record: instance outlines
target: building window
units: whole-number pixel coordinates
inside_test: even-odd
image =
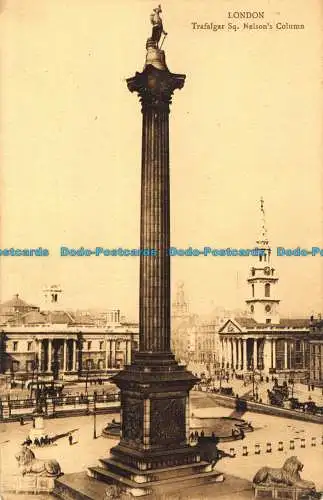
[[[252,314],[254,311],[254,305],[251,305],[250,310]]]
[[[32,360],[28,360],[27,362],[26,360],[26,371],[28,372],[32,372],[33,370],[33,362]]]
[[[32,342],[27,342],[27,351],[29,351],[29,353],[32,349]]]
[[[12,367],[11,365],[12,372],[15,372],[19,371],[20,367],[20,365],[19,361],[13,361],[12,363]]]
[[[266,324],[270,324],[271,323],[271,319],[269,318],[266,319]]]
[[[100,351],[104,350],[104,341],[100,341],[99,344],[99,349]]]
[[[88,342],[87,343],[87,350],[90,351],[92,346],[92,342],[90,341]]]
[[[265,307],[265,310],[268,314],[271,310],[271,307],[268,303]]]
[[[256,296],[255,295],[255,287],[253,283],[252,285],[252,297]]]
[[[116,344],[116,350],[120,350],[121,346],[121,341],[117,341]]]
[[[265,285],[265,297],[270,297],[270,285],[271,284],[267,283]]]
[[[14,341],[13,344],[13,350],[15,353],[18,349],[18,341]]]

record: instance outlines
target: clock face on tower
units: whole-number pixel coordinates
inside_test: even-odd
[[[268,266],[264,268],[264,273],[267,275],[271,274],[270,273],[270,266],[269,268]]]

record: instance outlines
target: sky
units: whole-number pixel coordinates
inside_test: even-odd
[[[58,283],[64,290],[62,305],[73,308],[120,308],[130,319],[138,317],[139,259],[134,257],[60,257],[60,246],[74,247],[139,248],[141,113],[138,98],[127,90],[126,79],[144,68],[145,44],[151,32],[149,16],[156,3],[145,0],[2,0],[0,21],[2,54],[1,115],[1,248],[49,248],[50,257],[0,257],[1,296],[4,301],[17,292],[28,302],[40,304],[44,287]],[[184,89],[175,92],[170,117],[171,241],[175,247],[254,248],[260,225],[260,196],[264,198],[269,239],[274,250],[272,262],[280,279],[277,292],[283,316],[305,316],[322,311],[323,287],[323,257],[275,257],[276,247],[297,248],[323,247],[322,216],[322,167],[323,139],[322,86],[323,66],[322,3],[318,0],[221,0],[214,2],[195,0],[167,0],[162,3],[164,27],[168,34],[163,46],[169,71],[187,74]],[[246,279],[253,263],[251,257],[210,257],[173,257],[171,262],[173,294],[178,281],[183,281],[192,312],[205,313],[216,307],[243,308],[248,293]],[[271,24],[273,29],[242,29],[244,21],[228,19],[229,12],[244,11],[264,11],[264,19],[256,19],[257,24]],[[192,29],[194,23],[225,24],[224,30]],[[277,30],[276,22],[304,25],[304,29]],[[231,20],[241,28],[237,31],[227,29]]]

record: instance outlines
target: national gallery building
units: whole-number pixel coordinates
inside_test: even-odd
[[[41,311],[39,307],[28,304],[17,295],[10,300],[0,305],[0,373],[8,375],[16,379],[30,379],[35,370],[44,379],[77,380],[81,377],[94,377],[99,378],[110,372],[122,369],[126,364],[130,364],[133,350],[138,349],[139,335],[138,325],[120,320],[120,310],[111,310],[99,315],[81,312],[71,312],[57,309],[60,289],[51,288],[50,293],[51,310]]]

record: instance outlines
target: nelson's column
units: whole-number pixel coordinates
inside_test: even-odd
[[[160,487],[164,492],[166,486],[180,480],[189,486],[220,478],[208,462],[201,460],[199,446],[189,447],[189,392],[198,379],[176,362],[170,347],[170,259],[168,252],[170,244],[169,159],[169,113],[173,91],[184,87],[185,75],[172,73],[167,68],[164,51],[159,48],[160,38],[167,35],[163,29],[160,6],[151,14],[152,35],[146,42],[146,61],[143,71],[128,79],[127,84],[129,90],[139,95],[143,119],[142,128],[141,205],[140,249],[157,249],[158,256],[140,256],[140,347],[131,364],[114,377],[114,381],[121,391],[121,434],[119,444],[112,449],[110,458],[100,460],[103,467],[91,467],[88,474],[99,480],[117,482],[134,495],[142,495],[157,491]]]

